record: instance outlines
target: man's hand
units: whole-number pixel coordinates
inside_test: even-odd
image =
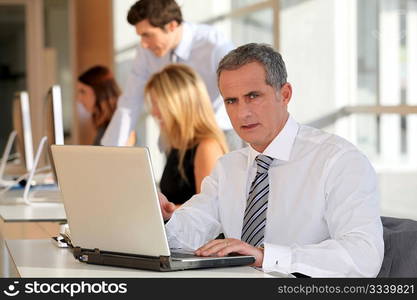
[[[158,196],[161,210],[164,221],[166,221],[170,219],[172,215],[176,208],[176,205],[173,203],[168,201],[168,200],[165,195],[158,191]]]
[[[255,257],[255,261],[253,266],[258,267],[262,267],[263,260],[264,254],[263,249],[255,247],[242,241],[237,239],[228,238],[226,239],[221,239],[213,240],[209,242],[195,251],[195,254],[201,256],[225,256],[231,253],[238,253],[244,255],[251,255]]]

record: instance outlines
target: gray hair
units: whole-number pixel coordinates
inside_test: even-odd
[[[227,70],[235,70],[251,62],[258,62],[263,65],[266,75],[266,84],[267,84],[273,87],[277,90],[281,88],[287,81],[287,73],[285,64],[280,54],[267,44],[250,43],[234,49],[230,52],[221,60],[217,69],[217,77],[219,81],[221,71]]]

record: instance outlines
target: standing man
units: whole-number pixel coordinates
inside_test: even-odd
[[[212,255],[223,256],[233,252],[256,256],[255,265],[267,272],[272,271],[307,275],[313,277],[375,277],[378,273],[383,259],[384,249],[376,175],[368,159],[350,143],[342,138],[298,123],[289,115],[287,107],[292,95],[292,87],[287,81],[286,68],[280,54],[266,44],[248,44],[231,51],[220,63],[217,71],[220,90],[223,96],[227,111],[234,128],[241,138],[248,143],[249,147],[228,153],[219,159],[213,173],[204,179],[200,194],[195,195],[180,208],[175,210],[173,204],[160,194],[161,209],[165,220],[169,220],[165,227],[170,247],[196,249],[196,255],[207,256]],[[213,240],[222,231],[226,238]]]
[[[171,63],[182,63],[190,66],[201,76],[206,85],[209,94],[219,127],[223,130],[231,150],[241,147],[241,141],[233,130],[229,120],[217,86],[216,69],[219,62],[233,47],[232,43],[212,27],[205,25],[199,25],[188,23],[183,21],[180,8],[174,0],[139,0],[130,8],[127,18],[128,22],[135,27],[137,33],[141,39],[124,92],[118,102],[117,109],[101,142],[104,145],[125,145],[129,135],[136,125],[139,114],[144,111],[144,86],[151,75]]]

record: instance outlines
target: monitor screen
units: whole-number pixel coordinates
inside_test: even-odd
[[[62,101],[61,90],[58,85],[53,85],[49,90],[46,97],[44,106],[45,112],[45,117],[46,123],[45,134],[47,137],[47,158],[49,161],[53,174],[55,182],[57,182],[56,172],[50,148],[50,146],[54,144],[59,145],[64,145],[63,115],[62,114]]]
[[[64,144],[64,133],[63,126],[62,107],[62,103],[61,90],[59,86],[55,85],[50,88],[47,94],[45,102],[46,127],[45,133],[48,139],[48,144],[49,146],[53,144],[62,145]]]
[[[26,171],[32,170],[34,157],[33,154],[32,133],[30,112],[29,97],[27,91],[17,92],[13,101],[13,127],[16,132],[16,136],[17,144],[16,142],[17,149]]]

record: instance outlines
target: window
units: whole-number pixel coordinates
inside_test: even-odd
[[[417,219],[417,203],[415,199],[417,172],[417,107],[417,86],[415,82],[417,75],[417,0],[376,0],[358,1],[346,0],[332,1],[310,0],[280,0],[280,50],[287,64],[289,79],[294,85],[294,97],[289,110],[302,123],[324,124],[324,129],[345,137],[359,148],[369,157],[379,176],[382,214]]]

